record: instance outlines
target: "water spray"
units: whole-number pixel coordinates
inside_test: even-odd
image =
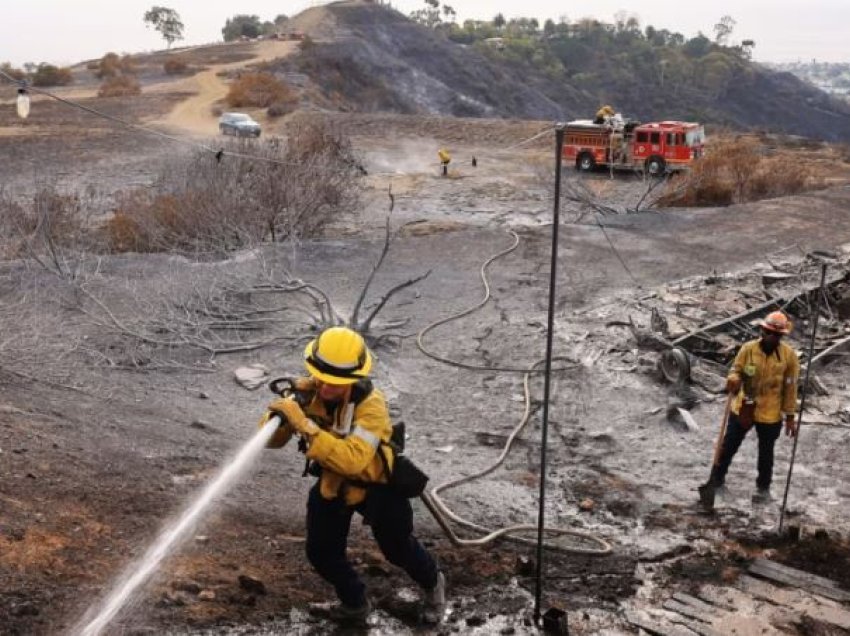
[[[128,567],[109,594],[96,610],[94,606],[71,632],[83,636],[97,636],[115,617],[159,567],[162,561],[185,541],[212,503],[232,488],[253,463],[254,459],[266,445],[282,421],[279,416],[273,416],[240,450],[235,457],[224,466],[216,477],[196,498],[181,517],[174,523],[165,526],[155,541],[140,560]]]

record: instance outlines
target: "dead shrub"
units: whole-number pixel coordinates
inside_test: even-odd
[[[4,258],[24,258],[33,260],[49,271],[58,275],[72,278],[77,275],[82,258],[97,247],[97,237],[89,221],[93,208],[94,193],[90,191],[79,193],[63,193],[51,185],[43,185],[27,198],[17,198],[4,191],[0,193],[0,255]]]
[[[315,235],[334,216],[356,204],[359,195],[357,181],[361,173],[348,140],[340,131],[325,124],[311,122],[291,127],[286,140],[272,139],[265,141],[227,140],[221,161],[210,153],[201,151],[188,156],[174,158],[162,170],[153,187],[128,192],[121,196],[112,219],[103,226],[105,239],[112,251],[222,253],[268,241],[279,241],[291,236],[307,237]],[[258,157],[263,160],[228,155],[228,151]]]
[[[816,179],[813,171],[794,158],[793,154],[785,153],[769,154],[761,143],[752,137],[716,138],[707,149],[705,156],[696,162],[690,171],[672,178],[666,190],[658,200],[659,206],[719,206],[795,194],[823,186],[820,180]]]
[[[296,98],[291,89],[272,74],[262,72],[244,74],[233,82],[225,99],[229,107],[269,107],[275,104],[284,104],[290,102]]]
[[[797,194],[824,186],[822,179],[818,178],[813,167],[803,165],[792,157],[784,155],[762,158],[749,185],[748,200],[756,200]]]
[[[138,222],[127,213],[117,210],[104,226],[105,237],[112,250],[116,252],[151,252],[148,238]]]
[[[112,97],[133,96],[141,94],[141,87],[138,81],[134,76],[128,75],[116,75],[118,76],[107,77],[101,85],[98,91],[98,97]]]
[[[53,65],[43,63],[38,66],[32,77],[32,81],[33,85],[39,87],[61,86],[70,85],[73,81],[73,76],[70,68],[64,67],[57,67]]]
[[[169,75],[179,75],[187,72],[189,65],[187,60],[184,56],[174,55],[165,60],[163,67],[165,73]]]
[[[15,80],[22,80],[26,79],[26,73],[21,69],[14,67],[8,62],[3,62],[5,63],[0,64],[0,69]]]
[[[121,74],[121,60],[120,56],[113,52],[109,52],[103,56],[97,64],[95,72],[95,76],[99,79],[104,79],[117,76],[117,75]]]

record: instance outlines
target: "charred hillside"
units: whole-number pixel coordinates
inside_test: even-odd
[[[324,104],[348,110],[368,112],[388,111],[406,114],[443,115],[466,117],[513,117],[539,119],[559,119],[586,111],[597,101],[579,91],[564,90],[555,99],[531,85],[524,76],[526,70],[489,59],[478,49],[453,42],[442,32],[421,26],[396,11],[378,5],[353,3],[339,3],[322,7],[328,17],[315,27],[317,38],[332,35],[333,39],[302,48],[299,54],[281,62],[276,70],[307,74]],[[336,26],[328,30],[328,20]]]
[[[850,141],[850,106],[787,73],[778,73],[750,61],[747,52],[736,46],[721,46],[700,35],[689,40],[678,34],[649,27],[644,32],[629,24],[609,25],[587,19],[572,25],[557,25],[546,34],[524,21],[498,30],[488,23],[462,28],[452,24],[430,29],[384,6],[359,2],[340,2],[306,12],[293,21],[315,38],[296,55],[275,65],[273,71],[302,73],[309,78],[309,97],[322,107],[365,112],[387,111],[408,114],[545,119],[566,119],[591,116],[601,103],[610,103],[629,116],[641,119],[687,119],[745,130],[767,130],[833,141]],[[492,34],[503,35],[494,47]]]

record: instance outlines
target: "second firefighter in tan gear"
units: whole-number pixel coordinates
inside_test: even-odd
[[[773,312],[760,322],[761,337],[743,344],[737,354],[727,379],[727,391],[735,395],[718,465],[713,470],[711,480],[715,487],[722,488],[731,462],[750,428],[756,427],[759,444],[755,501],[767,501],[770,497],[769,489],[772,481],[774,446],[782,430],[782,421],[784,417],[786,435],[796,436],[797,385],[800,369],[799,359],[794,349],[781,339],[791,331],[792,324],[782,312]]]
[[[311,377],[293,381],[296,390],[312,395],[304,409],[291,397],[276,400],[269,405],[265,421],[273,414],[279,414],[285,421],[270,440],[269,446],[275,448],[285,445],[295,432],[307,442],[306,455],[314,467],[308,472],[319,475],[318,482],[311,488],[307,505],[307,556],[314,569],[335,588],[339,603],[329,609],[331,617],[341,621],[362,623],[372,611],[365,586],[345,556],[352,515],[357,512],[365,518],[386,560],[404,569],[423,590],[423,619],[427,622],[440,622],[445,607],[445,578],[434,559],[413,534],[413,514],[410,501],[387,485],[387,473],[394,465],[393,450],[387,445],[393,432],[385,397],[368,379],[373,357],[361,335],[345,327],[333,327],[325,330],[305,348],[304,363]]]

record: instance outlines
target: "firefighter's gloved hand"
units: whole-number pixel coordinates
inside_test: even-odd
[[[792,414],[787,414],[785,421],[785,430],[786,436],[795,437],[797,433],[798,427],[795,416]]]
[[[726,383],[726,392],[730,394],[737,394],[741,387],[742,382],[740,376],[728,376]]]
[[[308,437],[312,437],[320,432],[319,427],[311,420],[307,418],[302,409],[292,397],[276,399],[269,405],[268,410],[273,413],[281,415],[295,431],[304,436]]]

